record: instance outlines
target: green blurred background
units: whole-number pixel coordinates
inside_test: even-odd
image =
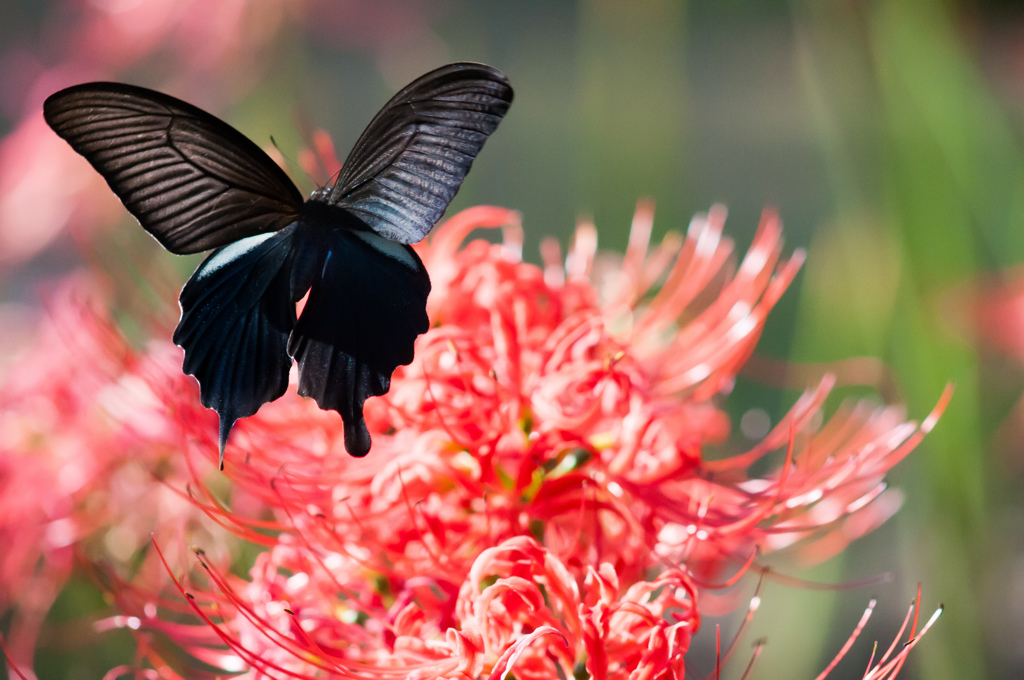
[[[943,602],[946,614],[912,654],[904,678],[1024,678],[1024,447],[1010,413],[1024,389],[1021,363],[987,349],[970,322],[972,291],[1024,259],[1024,8],[1015,3],[818,0],[786,2],[544,1],[384,1],[296,3],[254,59],[222,70],[182,70],[163,53],[149,54],[127,68],[83,70],[64,79],[115,78],[170,91],[220,114],[261,144],[272,134],[287,156],[299,147],[299,119],[329,130],[342,157],[370,117],[399,86],[432,67],[451,60],[487,61],[508,73],[517,99],[449,211],[484,202],[522,211],[528,259],[536,260],[539,239],[551,233],[566,244],[578,216],[593,217],[604,249],[622,250],[637,198],[656,200],[655,236],[685,228],[691,215],[721,201],[731,212],[725,231],[745,250],[764,206],[776,206],[784,221],[788,248],[808,248],[809,262],[770,319],[750,372],[742,375],[726,404],[736,421],[751,408],[762,408],[777,422],[809,379],[848,357],[878,357],[888,370],[835,396],[875,394],[920,420],[932,409],[946,383],[955,383],[954,399],[934,432],[889,478],[906,496],[897,517],[835,559],[803,573],[792,563],[778,562],[779,569],[815,581],[839,583],[890,573],[892,581],[842,593],[769,584],[753,626],[725,677],[740,677],[754,639],[768,639],[752,677],[814,677],[843,644],[871,596],[880,600],[875,617],[834,678],[861,678],[874,639],[887,647],[921,581],[926,615]],[[9,133],[42,95],[17,87],[26,53],[44,67],[62,53],[52,28],[88,12],[87,3],[0,0],[1,133]],[[95,678],[113,664],[131,662],[124,635],[110,633],[96,649],[76,620],[105,606],[87,579],[76,579],[57,603],[38,667],[41,677]],[[38,283],[76,266],[78,254],[60,239],[28,262],[5,264],[0,286],[3,300],[30,300]],[[736,618],[710,619],[691,651],[693,678],[713,671],[714,622],[730,637]],[[811,365],[803,371],[771,371],[773,358]]]

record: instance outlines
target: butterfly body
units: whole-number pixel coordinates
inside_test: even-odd
[[[483,144],[508,109],[513,94],[504,74],[480,64],[449,64],[418,78],[388,102],[356,143],[333,187],[318,189],[305,203],[286,175],[259,148],[227,124],[189,104],[154,91],[115,83],[89,83],[58,92],[46,101],[43,111],[50,126],[93,164],[141,225],[169,250],[182,254],[214,249],[183,287],[179,300],[183,312],[173,340],[185,350],[183,370],[199,379],[201,403],[219,413],[221,459],[233,423],[285,393],[292,361],[299,365],[298,393],[342,414],[346,449],[354,456],[366,455],[372,442],[361,412],[366,398],[387,393],[394,369],[413,360],[415,339],[430,327],[425,308],[431,285],[425,267],[409,244],[422,239],[443,214]],[[307,299],[298,315],[296,302]]]

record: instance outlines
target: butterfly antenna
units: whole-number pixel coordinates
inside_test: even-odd
[[[300,149],[298,159],[293,159],[285,154],[278,145],[273,136],[270,136],[270,141],[277,153],[290,170],[297,168],[312,184],[318,188],[323,188],[320,183],[314,175],[316,171],[315,165],[316,161],[314,157],[305,158],[302,153],[309,150]]]
[[[333,187],[340,176],[343,166],[342,162],[338,159],[334,144],[330,134],[320,128],[313,133],[313,147],[320,164],[324,171],[328,176],[328,184]],[[335,167],[339,169],[334,173],[330,173],[329,167]]]
[[[287,156],[283,151],[276,141],[273,135],[269,136],[271,144],[281,155],[289,164],[293,164],[293,161],[289,158]]]
[[[272,146],[280,157],[280,159],[273,159],[280,165],[282,161],[289,168],[296,168],[302,169],[301,164],[284,153],[284,152],[278,144],[272,134],[270,140]]]
[[[304,170],[319,188],[325,188],[315,177],[327,177],[327,186],[332,186],[334,174],[330,172],[331,167],[340,168],[341,164],[337,157],[336,151],[330,134],[314,125],[307,113],[302,107],[297,107],[293,112],[293,120],[305,147],[300,152],[300,162],[305,160],[309,163],[304,165]]]
[[[337,171],[330,176],[327,185],[330,186],[334,186],[336,183],[344,167],[340,167]]]

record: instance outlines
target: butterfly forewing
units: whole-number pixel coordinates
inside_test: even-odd
[[[172,253],[187,254],[222,246],[243,238],[284,228],[297,217],[304,200],[286,174],[254,143],[222,121],[196,107],[159,92],[117,83],[89,83],[60,91],[47,99],[43,111],[48,124],[95,167],[141,225]]]
[[[401,243],[413,243],[422,239],[440,218],[453,198],[488,136],[494,131],[511,104],[513,93],[507,78],[499,71],[486,65],[461,63],[444,66],[419,78],[392,98],[369,124],[350,153],[329,200],[353,213],[380,235]]]

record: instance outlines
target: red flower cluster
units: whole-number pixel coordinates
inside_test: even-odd
[[[98,304],[102,297],[94,283],[81,276],[69,279],[49,297],[46,313],[33,343],[17,352],[4,372],[0,392],[0,580],[0,611],[12,611],[8,648],[16,662],[30,667],[40,624],[78,559],[126,568],[134,554],[149,544],[151,534],[161,539],[175,552],[188,550],[180,541],[184,535],[210,538],[193,506],[167,485],[159,483],[157,475],[173,480],[186,479],[188,469],[173,448],[166,445],[173,423],[149,386],[150,380],[163,380],[180,366],[180,351],[165,345],[154,345],[152,351],[139,357]],[[139,571],[159,583],[167,579],[157,559]]]
[[[881,479],[933,425],[942,405],[918,427],[895,409],[852,404],[821,425],[819,413],[831,379],[806,394],[762,442],[745,454],[710,461],[708,451],[728,438],[730,422],[717,403],[731,388],[737,370],[752,351],[768,312],[792,279],[803,255],[781,261],[780,224],[767,213],[748,254],[734,271],[730,242],[722,238],[723,209],[695,218],[685,237],[672,234],[650,250],[651,207],[640,206],[625,257],[615,262],[597,257],[594,227],[582,225],[564,262],[554,241],[543,243],[544,267],[522,263],[517,214],[496,208],[474,208],[449,219],[419,251],[432,276],[431,330],[418,341],[414,363],[395,372],[389,395],[367,401],[365,413],[375,446],[365,460],[345,456],[340,418],[291,393],[237,425],[226,455],[232,502],[222,501],[224,478],[216,474],[216,415],[199,407],[196,384],[179,372],[180,352],[162,340],[139,356],[97,316],[63,322],[75,342],[100,347],[87,357],[77,348],[45,383],[76,394],[42,392],[32,407],[18,400],[22,378],[9,377],[3,419],[25,423],[49,410],[78,414],[63,427],[39,426],[43,441],[27,436],[5,444],[0,480],[8,489],[25,483],[18,463],[43,451],[45,464],[87,466],[83,487],[112,497],[102,511],[66,492],[73,509],[53,511],[39,497],[21,505],[45,520],[74,519],[65,546],[76,545],[87,533],[154,520],[186,499],[235,536],[266,546],[245,579],[231,574],[230,544],[187,512],[156,541],[163,552],[197,544],[200,569],[167,552],[161,577],[151,550],[138,573],[108,576],[122,615],[106,623],[136,629],[141,651],[162,677],[202,677],[206,671],[165,657],[148,637],[157,630],[218,672],[247,672],[246,677],[516,678],[683,678],[685,654],[700,623],[698,607],[703,589],[736,580],[762,553],[793,545],[813,560],[827,557],[892,514],[899,502]],[[0,557],[4,583],[24,583],[37,559],[60,566],[58,549],[20,539],[32,557]],[[138,485],[134,500],[113,500],[115,476],[138,466],[161,469],[162,480]],[[504,243],[464,242],[474,229],[504,227]],[[751,464],[772,453],[785,462],[760,478],[747,476]],[[890,678],[910,646],[871,673]],[[170,573],[184,598],[163,589]],[[2,514],[0,541],[14,529]],[[189,625],[181,616],[190,611],[204,620]],[[161,508],[153,494],[159,489],[170,499]]]

